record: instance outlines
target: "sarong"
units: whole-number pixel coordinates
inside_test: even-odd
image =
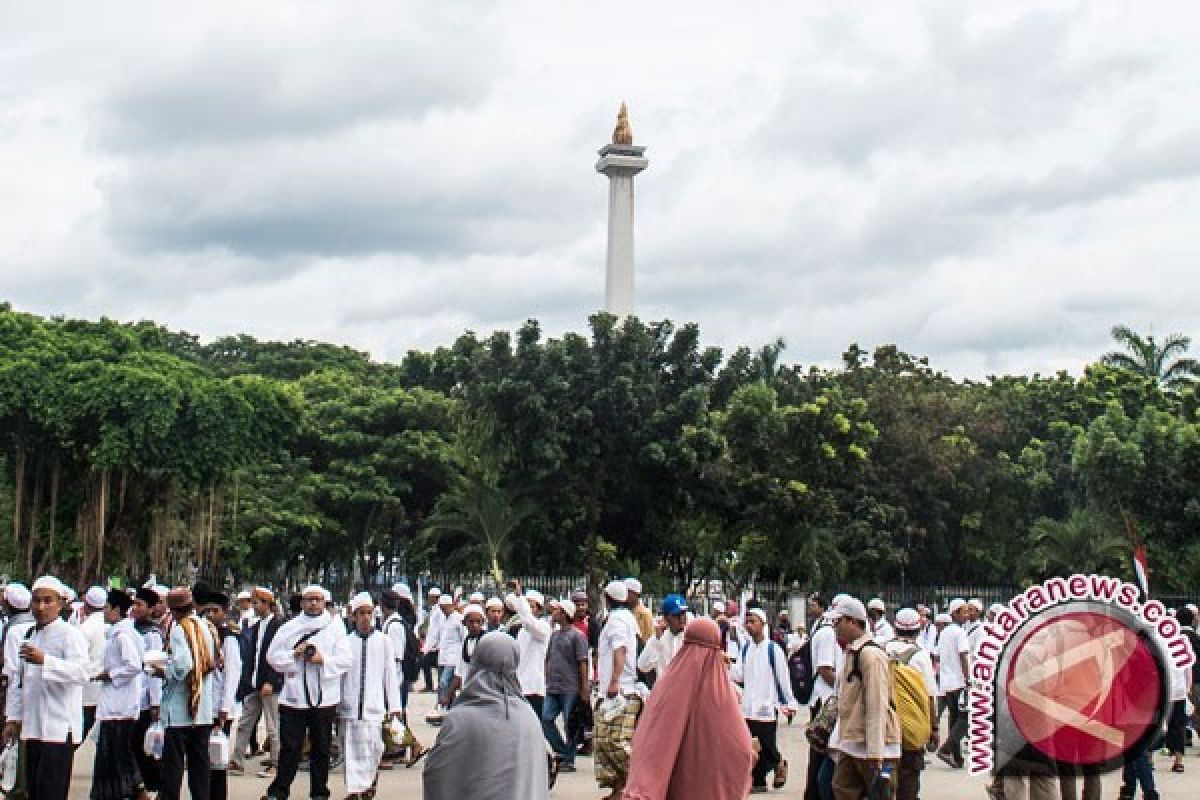
[[[379,721],[361,721],[342,718],[340,723],[344,738],[345,776],[346,789],[349,794],[356,794],[366,792],[375,784],[378,768],[384,749],[382,726]]]
[[[99,722],[92,782],[91,800],[122,800],[136,796],[143,787],[143,781],[133,749],[134,731],[138,720],[105,720]]]
[[[600,788],[621,788],[628,774],[632,740],[642,707],[642,699],[636,695],[626,696],[627,703],[625,709],[611,721],[605,720],[598,701],[594,716],[594,763],[596,780]]]

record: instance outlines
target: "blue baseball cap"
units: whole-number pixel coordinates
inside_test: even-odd
[[[663,599],[661,609],[663,614],[670,616],[678,615],[687,612],[688,608],[686,601],[683,596],[676,594],[669,594]]]

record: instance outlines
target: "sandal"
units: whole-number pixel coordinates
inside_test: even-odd
[[[1172,764],[1171,771],[1174,773],[1183,773],[1185,770],[1184,765],[1180,763]]]
[[[405,763],[406,768],[411,768],[415,765],[427,754],[429,749],[417,743],[412,744],[412,755],[409,760]]]

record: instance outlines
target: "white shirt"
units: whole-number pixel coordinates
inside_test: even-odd
[[[237,635],[228,635],[223,638],[221,646],[223,662],[222,669],[213,672],[214,710],[217,713],[223,712],[232,715],[236,704],[236,694],[242,670],[242,660],[240,644]]]
[[[284,676],[284,685],[280,698],[281,705],[299,709],[336,706],[341,698],[341,677],[351,665],[352,655],[348,647],[343,622],[327,613],[322,615],[325,619],[324,627],[305,641],[316,646],[322,655],[322,664],[313,664],[296,655],[294,651],[307,625],[312,624],[307,615],[302,614],[285,623],[277,632],[267,653],[267,662]]]
[[[934,623],[925,624],[917,638],[917,643],[927,652],[933,654],[936,649],[938,637],[938,632]]]
[[[965,680],[959,655],[969,653],[969,644],[965,631],[956,622],[945,626],[939,639],[938,650],[940,666],[939,671],[939,686],[942,694],[964,688]]]
[[[799,707],[792,692],[787,667],[787,659],[782,649],[765,636],[761,642],[750,641],[744,645],[745,654],[742,662],[732,669],[734,680],[743,683],[742,702],[742,714],[745,719],[760,721],[774,721],[778,710],[784,708],[798,711]],[[774,650],[774,671],[771,666],[770,648]]]
[[[618,607],[611,611],[600,634],[598,644],[598,686],[601,693],[606,693],[613,678],[614,657],[615,651],[625,648],[625,659],[623,671],[616,677],[620,691],[626,694],[634,692],[637,681],[636,669],[637,639],[637,628],[635,619],[628,608]]]
[[[97,721],[137,719],[141,710],[143,649],[142,638],[134,629],[134,620],[127,618],[108,628],[106,634],[106,645],[102,661],[102,669],[110,679],[106,682],[92,681],[100,686],[96,715]]]
[[[345,636],[346,647],[351,656],[350,666],[342,677],[341,701],[338,706],[338,717],[359,721],[380,722],[389,711],[401,711],[400,685],[395,667],[396,659],[391,637],[374,630],[365,638],[355,631]]]
[[[517,636],[519,659],[517,673],[523,694],[530,695],[544,696],[546,692],[545,663],[548,644],[552,631],[551,621],[544,617],[535,617],[526,597],[513,595],[513,604],[521,624],[521,628]]]
[[[21,661],[16,677],[19,686],[7,711],[8,721],[21,721],[21,739],[64,743],[70,738],[75,742],[82,741],[82,688],[90,679],[87,643],[77,627],[57,619],[39,630],[35,627],[31,636],[21,640],[41,649],[45,655],[44,664],[36,665]]]
[[[104,620],[103,610],[90,610],[89,614],[77,627],[87,640],[90,669],[93,677],[102,671],[106,647],[106,634],[109,627]],[[83,688],[83,703],[85,707],[97,706],[102,686],[96,681],[91,681]]]
[[[466,634],[461,615],[456,610],[448,616],[444,615],[439,627],[439,635],[436,646],[438,654],[437,663],[439,667],[455,667],[461,659],[461,647]]]
[[[423,651],[427,653],[438,649],[441,633],[441,628],[444,623],[446,616],[438,604],[428,611],[427,617],[428,625],[423,644]]]
[[[885,617],[881,617],[873,626],[873,638],[876,643],[882,645],[896,638],[894,629]]]
[[[969,623],[964,627],[967,637],[970,655],[971,654],[973,658],[978,651],[979,644],[982,642],[985,632],[982,621],[974,621]]]
[[[391,643],[394,663],[393,671],[401,683],[404,679],[402,663],[404,658],[407,643],[406,638],[406,627],[401,616],[398,612],[392,612],[382,624],[382,630]]]
[[[929,653],[917,643],[898,639],[894,639],[883,646],[885,651],[890,656],[898,656],[904,653],[911,647],[917,648],[907,662],[911,666],[918,670],[921,674],[926,687],[927,694],[932,697],[938,697],[938,688],[937,679],[932,664],[932,660]]]
[[[660,680],[667,671],[671,662],[683,646],[684,633],[675,634],[668,628],[659,636],[652,636],[645,646],[638,658],[637,668],[643,672],[655,671]],[[687,618],[690,622],[690,613]]]
[[[6,638],[3,643],[4,661],[3,673],[8,679],[8,687],[6,695],[6,707],[12,707],[14,693],[17,689],[17,681],[15,677],[22,664],[19,654],[20,645],[23,643],[26,632],[34,626],[31,616],[29,621],[13,622],[9,627]]]
[[[810,700],[810,707],[834,694],[837,676],[841,671],[844,660],[844,652],[838,643],[833,625],[819,625],[812,637],[810,649],[813,668],[813,688]],[[834,683],[828,683],[818,672],[820,667],[828,667],[834,669]]]
[[[160,707],[162,694],[163,679],[146,674],[142,680],[141,710]],[[164,649],[164,641],[160,630],[157,625],[151,624],[147,630],[143,631],[139,630],[135,621],[135,630],[141,637],[143,653],[153,650],[160,651]]]

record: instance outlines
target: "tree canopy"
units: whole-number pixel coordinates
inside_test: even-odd
[[[547,339],[536,322],[483,337],[470,332],[433,351],[413,351],[398,364],[378,363],[350,348],[315,342],[262,342],[243,334],[208,342],[149,323],[45,319],[0,306],[0,520],[0,567],[23,578],[52,566],[81,581],[156,571],[176,579],[345,578],[372,584],[393,574],[435,570],[604,574],[617,568],[665,585],[713,574],[741,584],[758,575],[825,589],[841,582],[1013,583],[1073,569],[1127,570],[1123,519],[1133,520],[1148,545],[1155,586],[1179,591],[1200,581],[1200,419],[1185,337],[1144,338],[1118,325],[1113,336],[1130,352],[1106,355],[1078,375],[995,376],[983,381],[957,380],[891,345],[847,348],[840,369],[807,368],[782,361],[783,341],[725,352],[703,345],[698,327],[595,315],[587,331]]]

